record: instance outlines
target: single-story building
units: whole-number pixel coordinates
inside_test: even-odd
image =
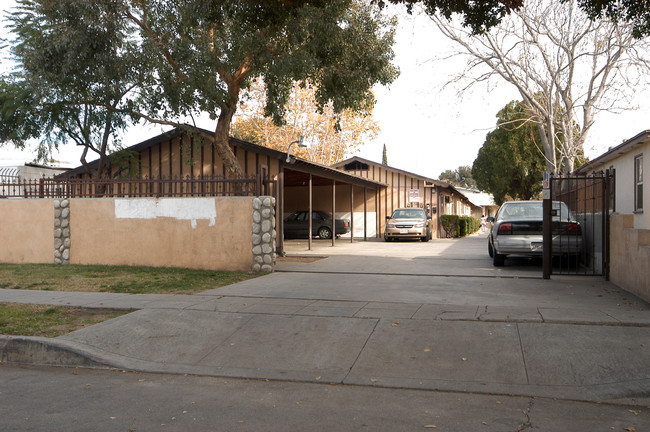
[[[610,223],[610,279],[622,288],[650,301],[650,231],[650,211],[644,212],[644,204],[650,201],[650,192],[643,186],[644,172],[649,165],[648,159],[643,157],[650,155],[650,130],[646,130],[627,140],[576,170],[576,174],[583,175],[607,170],[614,175],[613,199],[610,205],[611,212]]]
[[[247,177],[260,181],[258,194],[275,196],[278,200],[276,219],[278,235],[278,252],[283,253],[283,216],[295,211],[312,209],[336,214],[336,218],[350,218],[352,223],[350,239],[358,238],[383,237],[386,219],[394,209],[402,207],[417,207],[425,209],[433,220],[433,237],[444,237],[439,218],[443,214],[470,216],[480,211],[462,192],[447,183],[356,157],[351,158],[329,167],[292,156],[287,160],[287,153],[232,138],[229,144]],[[150,195],[164,195],[177,192],[166,180],[172,179],[207,180],[225,177],[225,166],[210,145],[203,145],[199,140],[178,127],[121,151],[122,156],[111,167],[113,177],[130,176],[141,179],[152,179]],[[89,177],[84,167],[79,167],[64,174],[68,179]],[[194,182],[191,186],[172,186],[191,188],[190,194],[210,194]]]
[[[338,218],[352,212],[351,208],[360,208],[365,211],[353,220],[353,231],[356,237],[375,237],[380,228],[376,216],[378,191],[386,184],[292,156],[288,159],[287,153],[254,144],[230,137],[230,146],[246,177],[253,183],[258,180],[260,184],[257,191],[247,190],[256,194],[277,197],[276,225],[278,233],[283,233],[283,216],[293,211],[310,209],[319,210],[335,213]],[[121,154],[111,166],[111,176],[116,177],[127,177],[152,180],[145,191],[122,192],[123,196],[151,195],[156,196],[199,196],[212,194],[211,181],[227,182],[224,164],[211,145],[205,145],[199,140],[178,127],[116,153]],[[85,167],[81,166],[67,172],[59,177],[84,179],[89,177]],[[278,252],[283,253],[283,236],[278,234]],[[225,191],[226,195],[236,193]],[[334,245],[336,236],[331,238]],[[207,135],[212,132],[203,130]],[[91,167],[99,161],[93,161]]]
[[[385,184],[386,188],[380,189],[377,204],[377,216],[379,223],[379,230],[378,237],[382,237],[386,221],[386,216],[390,216],[394,209],[405,207],[417,207],[425,209],[432,218],[434,230],[433,237],[445,237],[440,221],[439,215],[450,214],[462,216],[471,216],[475,213],[477,208],[460,190],[445,182],[433,179],[355,156],[333,165],[333,167],[348,173]]]
[[[483,216],[488,217],[494,216],[499,207],[494,201],[493,195],[473,189],[462,188],[458,187],[456,189],[463,193],[474,206],[472,209],[472,217],[479,219]]]
[[[25,165],[0,167],[0,197],[21,197],[34,194],[37,185],[40,179],[55,176],[67,172],[69,168],[56,167],[32,163],[25,163]]]

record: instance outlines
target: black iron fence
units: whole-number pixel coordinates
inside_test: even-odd
[[[573,256],[573,260],[560,260],[552,267],[552,274],[569,274],[600,275],[608,277],[609,263],[609,214],[614,192],[613,184],[614,180],[613,176],[607,171],[584,176],[571,176],[551,177],[550,182],[550,193],[552,201],[565,203],[569,211],[569,215],[559,214],[553,214],[553,217],[569,218],[578,223],[578,229],[568,235],[553,239],[553,256],[568,257]],[[572,249],[578,241],[579,239],[580,248],[579,253]],[[556,205],[550,210],[557,213]]]
[[[93,198],[106,197],[110,198],[119,197],[194,197],[275,195],[275,181],[262,178],[261,176],[246,176],[232,179],[221,176],[201,176],[203,177],[124,179],[85,179],[43,178],[36,180],[5,182],[0,182],[0,197],[5,198]]]

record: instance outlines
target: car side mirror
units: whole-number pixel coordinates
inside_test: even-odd
[[[427,220],[431,220],[433,218],[429,215],[427,215]]]
[[[390,220],[391,218],[391,216],[386,216],[386,220]]]
[[[486,222],[493,223],[494,221],[494,217],[488,217],[486,220]]]

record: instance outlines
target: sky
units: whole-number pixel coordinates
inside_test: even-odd
[[[376,103],[374,116],[381,129],[377,138],[363,145],[355,155],[381,163],[383,144],[387,147],[388,164],[396,168],[436,179],[442,171],[472,164],[489,131],[496,125],[496,113],[509,102],[521,99],[515,88],[507,84],[478,85],[459,96],[457,86],[443,86],[465,67],[463,58],[447,58],[455,49],[451,42],[444,38],[425,15],[410,16],[398,9],[399,24],[394,49],[396,54],[394,63],[400,68],[400,77],[387,87],[375,87]],[[633,103],[640,105],[640,109],[618,113],[600,113],[585,146],[585,154],[592,159],[642,131],[650,128],[650,100],[647,91],[637,93]],[[19,165],[34,160],[34,150],[19,151],[7,145],[0,147],[0,166]],[[137,144],[166,130],[158,126],[144,126],[140,124],[128,130],[123,139],[124,146]],[[55,157],[63,166],[78,167],[81,149],[71,144],[62,147]],[[2,0],[0,11],[4,23],[4,13],[13,6],[13,0]],[[213,123],[198,123],[202,127],[213,129]],[[1,60],[0,70],[6,68],[6,61]],[[4,28],[0,32],[0,38],[6,34]]]

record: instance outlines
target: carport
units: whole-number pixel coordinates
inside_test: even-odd
[[[279,254],[284,254],[284,210],[292,211],[300,207],[307,208],[309,212],[309,232],[312,232],[312,212],[314,208],[314,200],[318,202],[322,209],[332,213],[334,221],[336,218],[336,211],[350,211],[351,218],[350,241],[354,241],[355,221],[354,214],[355,208],[363,209],[363,237],[365,241],[368,237],[368,217],[369,205],[376,214],[378,193],[381,188],[385,188],[386,184],[344,172],[339,170],[298,158],[291,157],[291,162],[282,164],[278,178],[278,230],[279,235],[278,250]],[[335,223],[333,223],[332,231],[331,246],[335,246],[336,240]],[[379,221],[376,217],[374,233],[379,233]],[[312,236],[308,235],[308,250],[312,250]],[[355,188],[357,197],[362,195],[363,203],[359,203],[359,198],[355,198]]]

